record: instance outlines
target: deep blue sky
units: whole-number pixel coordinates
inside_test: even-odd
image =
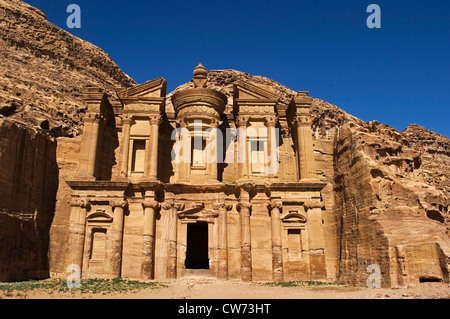
[[[108,53],[121,68],[137,82],[141,83],[161,76],[167,80],[169,92],[192,78],[192,69],[201,61],[208,69],[233,69],[271,78],[294,90],[310,91],[310,95],[334,104],[365,121],[377,120],[401,130],[411,123],[416,123],[450,138],[449,117],[450,119],[450,0],[351,0],[235,1],[193,0],[173,1],[131,0],[127,1],[109,0],[25,0],[30,4],[44,11],[49,21],[77,36],[98,46]],[[381,6],[381,29],[368,29],[366,8],[371,2]],[[66,7],[73,2],[81,7],[81,29],[68,29]]]

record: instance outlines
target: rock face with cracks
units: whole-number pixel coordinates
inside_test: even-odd
[[[56,195],[58,186],[63,187],[64,182],[59,182],[59,176],[64,176],[64,165],[57,162],[57,146],[64,142],[57,141],[58,137],[76,138],[82,131],[84,114],[87,107],[82,99],[82,91],[89,85],[99,86],[109,92],[118,86],[128,86],[134,83],[112,60],[103,50],[66,32],[47,21],[45,14],[39,10],[23,2],[16,0],[0,0],[0,183],[0,281],[9,281],[47,278],[49,274],[49,235],[57,199]]]
[[[104,51],[60,29],[47,21],[44,13],[18,0],[0,0],[0,76],[2,84],[0,90],[0,281],[8,281],[45,278],[55,273],[65,273],[63,258],[69,223],[68,215],[70,194],[66,181],[78,168],[81,140],[87,106],[82,97],[82,92],[88,87],[98,87],[110,94],[112,102],[117,98],[114,88],[132,86],[137,84],[121,70]],[[428,281],[449,281],[450,261],[450,139],[412,123],[403,132],[375,121],[367,123],[322,100],[312,98],[312,132],[317,177],[327,184],[321,193],[324,206],[325,255],[327,279],[365,287],[368,275],[367,267],[374,264],[380,267],[382,285],[386,287],[410,285]],[[270,79],[233,70],[208,71],[206,87],[220,91],[229,99],[223,114],[233,114],[233,84],[240,80],[269,86],[273,91],[281,95],[278,116],[285,112],[296,92]],[[176,116],[171,101],[172,94],[195,86],[192,82],[188,82],[167,95],[165,111],[169,120]]]

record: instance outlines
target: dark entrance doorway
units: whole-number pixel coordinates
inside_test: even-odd
[[[204,222],[196,222],[198,223],[187,224],[187,244],[186,259],[185,263],[186,269],[209,269],[208,248],[208,224]]]

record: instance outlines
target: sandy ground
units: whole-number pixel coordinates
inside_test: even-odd
[[[122,294],[73,294],[69,293],[61,294],[50,294],[37,291],[29,291],[20,295],[15,295],[8,297],[15,299],[23,298],[30,299],[146,299],[443,299],[450,299],[450,284],[438,283],[425,283],[412,287],[393,289],[375,289],[338,286],[292,287],[276,287],[268,286],[257,283],[248,283],[228,281],[222,281],[211,278],[188,277],[176,281],[160,282],[168,287],[156,289],[148,289]]]

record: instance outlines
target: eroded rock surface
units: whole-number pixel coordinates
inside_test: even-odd
[[[47,130],[53,136],[75,136],[80,135],[83,123],[82,119],[86,109],[82,99],[82,93],[86,86],[98,86],[113,94],[114,87],[135,85],[133,80],[124,73],[120,69],[104,51],[92,44],[78,38],[50,23],[43,12],[19,0],[0,0],[0,79],[0,114],[24,121]]]
[[[91,44],[75,37],[48,22],[44,13],[18,0],[0,0],[0,117],[0,227],[1,231],[0,268],[0,280],[19,280],[44,277],[48,275],[48,241],[64,242],[68,218],[53,220],[53,211],[69,209],[69,189],[64,180],[77,168],[80,140],[74,137],[81,135],[86,105],[82,98],[82,91],[88,86],[100,87],[115,98],[114,88],[135,85],[134,81],[120,70],[105,52]],[[374,121],[367,123],[348,114],[336,106],[315,98],[312,103],[314,149],[319,179],[327,184],[322,193],[326,211],[324,218],[326,245],[327,277],[355,285],[366,285],[367,267],[372,264],[380,265],[384,286],[407,285],[434,279],[448,281],[450,268],[450,139],[412,123],[404,132]],[[231,114],[233,106],[233,83],[242,80],[270,86],[274,92],[281,93],[281,107],[277,110],[281,115],[296,92],[270,79],[233,70],[218,70],[208,72],[207,86],[225,94],[228,98],[225,114]],[[169,117],[174,115],[171,97],[175,92],[192,87],[194,83],[188,82],[167,95],[166,113]],[[61,268],[57,257],[65,252],[63,244],[49,253],[56,268]],[[49,229],[52,222],[53,238],[49,239]],[[161,75],[148,75],[152,78]]]

